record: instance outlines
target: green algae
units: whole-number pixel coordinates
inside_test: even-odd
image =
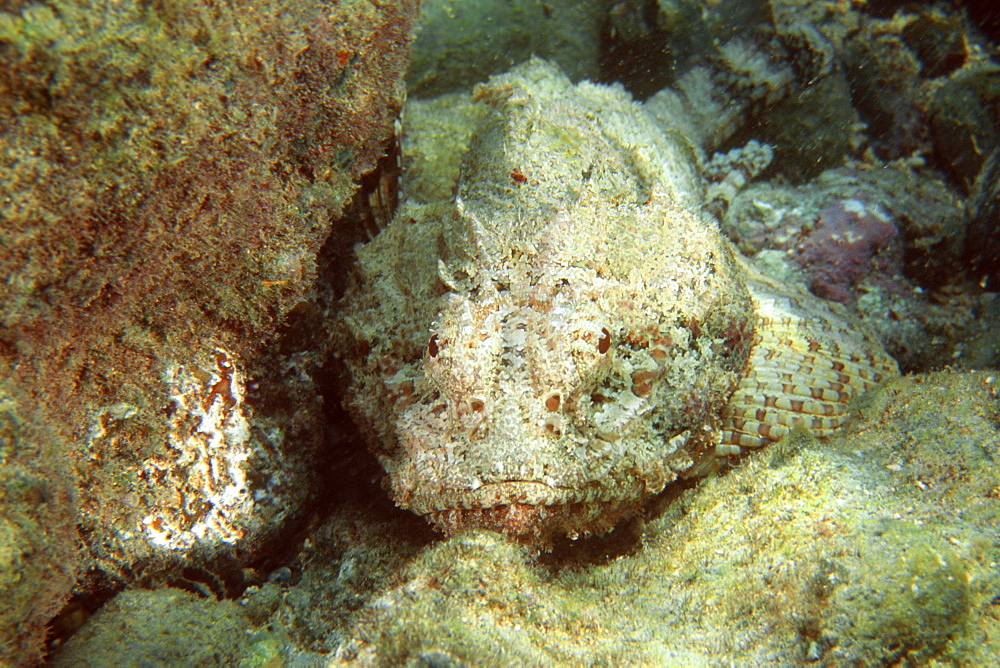
[[[134,590],[123,592],[97,612],[80,632],[71,638],[52,661],[50,665],[69,667],[102,666],[184,665],[193,666],[218,665],[262,665],[277,654],[267,640],[255,638],[247,645],[248,622],[236,602],[201,598],[189,592],[176,589]]]
[[[831,612],[827,614],[821,642],[833,645],[850,645],[850,652],[846,658],[873,663],[894,662],[904,658],[909,661],[923,661],[942,651],[950,638],[963,631],[970,611],[969,574],[957,551],[934,531],[923,525],[897,520],[883,520],[860,529],[857,553],[841,558],[837,575],[846,581],[831,588]]]
[[[45,624],[69,596],[76,570],[77,546],[73,492],[59,449],[62,445],[50,429],[31,421],[32,412],[24,404],[24,397],[7,381],[0,379],[0,600],[4,601],[0,614],[0,663],[31,664],[41,655]]]
[[[554,60],[575,81],[585,78],[596,79],[600,73],[598,59],[600,35],[607,0],[589,0],[573,3],[547,3],[536,0],[488,0],[472,3],[453,0],[430,0],[421,3],[420,25],[407,78],[409,91],[416,97],[429,97],[460,90],[503,71],[533,55]]]

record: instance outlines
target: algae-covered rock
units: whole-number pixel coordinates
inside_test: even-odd
[[[690,664],[705,662],[706,655],[680,647],[641,642],[642,630],[628,617],[610,617],[601,602],[601,592],[584,587],[567,588],[552,582],[524,548],[492,533],[472,531],[429,548],[410,564],[403,584],[380,597],[362,612],[357,639],[341,646],[336,655],[338,661],[382,665],[408,663],[443,665],[520,663],[530,665],[614,664],[627,655],[631,662]]]
[[[45,625],[68,598],[77,573],[78,553],[73,479],[60,452],[65,446],[50,427],[32,421],[34,413],[9,381],[0,376],[0,602],[0,665],[31,665],[41,657],[46,634]]]
[[[969,574],[960,556],[943,538],[924,526],[897,520],[884,520],[859,530],[856,551],[837,561],[822,584],[830,590],[829,606],[817,639],[818,645],[835,647],[831,655],[838,661],[873,663],[925,659],[940,652],[951,637],[962,630],[970,611]]]
[[[921,60],[923,74],[930,78],[947,75],[963,65],[969,57],[969,47],[963,17],[956,13],[947,13],[936,7],[930,7],[922,11],[902,29],[901,36]]]
[[[810,182],[793,187],[781,179],[751,184],[728,201],[721,228],[747,253],[766,264],[769,271],[809,286],[815,293],[858,307],[867,322],[874,327],[904,370],[925,370],[939,367],[944,360],[971,368],[996,364],[997,356],[985,349],[973,355],[974,340],[987,334],[992,298],[965,284],[969,253],[985,259],[992,251],[987,234],[977,233],[990,227],[988,215],[967,231],[968,215],[962,197],[937,173],[898,163],[877,168],[844,167],[825,171]]]
[[[106,604],[67,642],[51,660],[51,665],[64,667],[133,666],[186,666],[235,665],[242,660],[244,665],[267,665],[267,659],[281,661],[281,655],[276,650],[269,653],[258,637],[255,642],[248,642],[249,623],[237,603],[200,597],[187,591],[177,589],[126,590]]]
[[[698,0],[659,0],[654,2],[614,2],[608,11],[603,32],[601,59],[602,81],[619,81],[638,99],[646,99],[668,84],[693,61],[710,55],[718,45],[752,26],[769,22],[771,18],[770,2],[766,0],[723,0],[706,4]]]
[[[969,224],[965,247],[965,258],[969,261],[971,278],[994,292],[1000,289],[1000,148],[997,148],[985,163],[977,179],[970,201],[972,219]]]
[[[845,42],[840,54],[846,77],[850,84],[853,102],[867,128],[866,133],[876,155],[887,160],[902,158],[910,155],[926,146],[927,123],[923,110],[924,85],[920,75],[920,62],[903,41],[898,32],[878,21],[868,20],[862,22]]]
[[[927,173],[898,164],[875,169],[851,169],[829,170],[813,183],[813,187],[821,191],[849,193],[853,188],[855,194],[878,202],[887,209],[899,231],[903,248],[901,271],[906,278],[927,289],[938,289],[946,285],[963,281],[964,269],[962,258],[966,237],[967,216],[960,196],[934,173]]]
[[[571,3],[548,3],[537,0],[492,0],[470,3],[459,0],[425,0],[421,5],[420,20],[407,79],[410,92],[418,97],[428,97],[460,90],[510,68],[533,55],[554,60],[574,80],[597,78],[601,28],[607,8],[611,3],[607,0],[588,0]]]
[[[100,5],[72,0],[47,3],[3,3],[0,13],[0,270],[0,360],[27,398],[22,407],[66,443],[61,454],[81,476],[80,521],[88,550],[86,566],[96,578],[131,579],[196,563],[212,570],[236,570],[301,516],[303,502],[315,490],[326,417],[317,379],[327,352],[317,340],[316,257],[354,193],[360,176],[377,165],[402,101],[402,76],[417,2],[270,2],[241,6],[129,1]]]
[[[953,75],[935,92],[930,109],[935,154],[942,166],[966,193],[970,192],[986,160],[1000,144],[1000,113],[997,106],[1000,101],[1000,67],[991,63],[961,69]]]
[[[853,106],[849,86],[842,73],[837,70],[823,76],[767,109],[757,124],[748,130],[749,135],[776,146],[775,167],[793,182],[801,182],[819,175],[823,170],[840,165],[857,142],[855,137],[859,120]]]
[[[258,590],[248,589],[240,599],[246,609],[255,611],[255,622],[283,629],[300,651],[328,653],[350,638],[346,631],[358,612],[388,589],[396,585],[405,567],[432,539],[430,530],[420,519],[408,517],[395,508],[375,485],[361,494],[364,498],[360,506],[349,502],[309,536],[310,549],[304,550],[286,567],[277,569]],[[412,522],[399,522],[401,517]]]

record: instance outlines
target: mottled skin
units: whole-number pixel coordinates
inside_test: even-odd
[[[359,249],[356,281],[345,300],[346,360],[354,378],[347,403],[386,470],[397,503],[423,515],[448,533],[470,526],[490,528],[543,546],[553,535],[604,532],[678,477],[709,471],[721,457],[781,435],[756,420],[774,385],[760,344],[774,340],[758,323],[779,321],[793,330],[818,318],[831,332],[828,348],[884,359],[875,342],[837,338],[847,330],[826,307],[809,306],[786,318],[774,313],[796,310],[807,295],[782,297],[733,254],[711,218],[700,212],[701,188],[695,177],[693,153],[680,134],[663,132],[623,90],[585,83],[575,86],[544,61],[533,60],[477,88],[477,97],[492,107],[469,149],[455,199],[434,205],[406,206],[374,241]],[[803,408],[786,397],[768,409]],[[808,398],[810,409],[833,395]],[[749,362],[755,353],[763,374],[754,372]],[[825,420],[834,414],[823,405],[818,408]],[[771,305],[761,318],[761,296]],[[779,424],[795,423],[781,414]]]

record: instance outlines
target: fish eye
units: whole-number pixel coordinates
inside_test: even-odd
[[[602,328],[601,333],[602,335],[597,344],[598,352],[603,355],[609,351],[611,346],[611,334],[607,328]]]

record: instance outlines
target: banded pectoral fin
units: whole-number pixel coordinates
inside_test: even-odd
[[[845,423],[849,416],[849,405],[858,396],[899,373],[896,361],[886,353],[879,341],[841,307],[767,277],[748,266],[748,286],[757,308],[758,324],[747,370],[722,415],[723,436],[715,454],[738,454],[742,448],[763,446],[781,439],[798,426],[819,437],[828,436]]]

